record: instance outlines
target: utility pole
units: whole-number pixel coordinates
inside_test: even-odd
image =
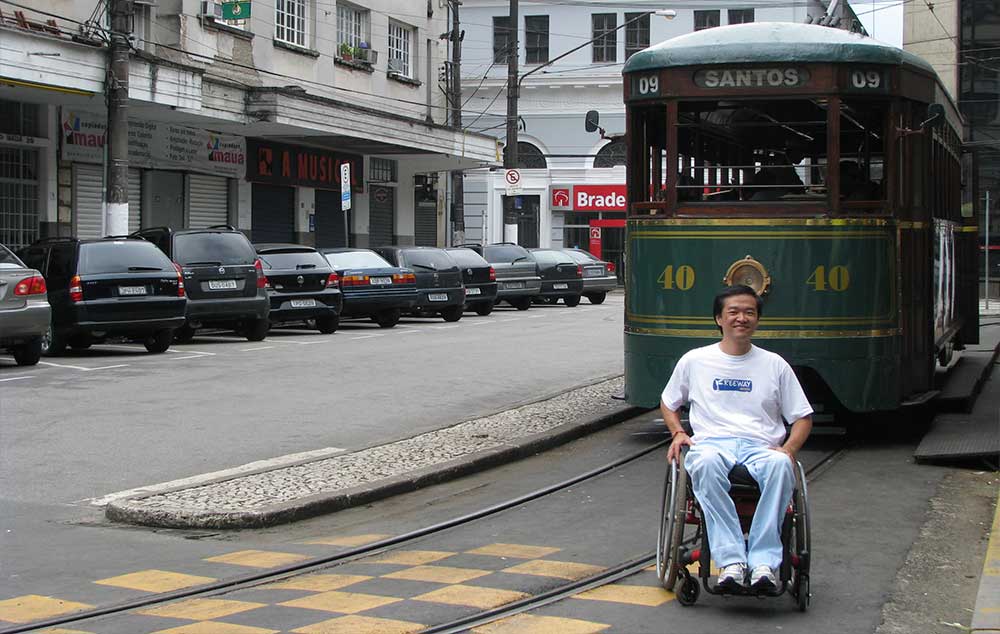
[[[451,0],[452,16],[452,26],[450,36],[452,43],[451,87],[452,111],[451,125],[458,133],[462,133],[462,99],[461,76],[461,47],[464,34],[460,29],[459,8],[462,0]],[[453,226],[452,245],[465,244],[464,202],[464,170],[452,170],[451,175],[451,186],[452,194],[451,215]]]
[[[508,58],[507,105],[506,128],[506,141],[503,165],[505,169],[516,169],[519,163],[518,150],[518,100],[519,96],[518,67],[519,44],[518,39],[519,26],[518,7],[518,0],[510,0],[509,31],[507,52]],[[504,241],[517,243],[517,215],[514,206],[514,196],[503,196]]]
[[[126,235],[128,231],[128,94],[130,45],[128,40],[133,16],[133,0],[110,0],[111,22],[111,39],[109,53],[109,64],[105,87],[108,111],[107,128],[107,154],[108,158],[106,180],[105,235]]]

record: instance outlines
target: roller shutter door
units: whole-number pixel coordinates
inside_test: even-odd
[[[415,209],[415,220],[414,233],[415,245],[420,246],[437,246],[437,205],[433,202],[429,204],[421,202],[416,204]]]
[[[295,236],[294,214],[295,206],[295,193],[294,188],[268,185],[254,184],[252,192],[252,227],[251,231],[252,241],[256,243],[274,242],[285,243],[296,243]]]
[[[341,197],[339,191],[331,190],[316,190],[315,206],[315,244],[316,248],[327,247],[348,247],[348,242],[344,217],[345,212],[341,208]]]
[[[370,246],[382,246],[394,244],[394,188],[375,186],[371,186],[370,205],[369,242]]]
[[[141,187],[141,171],[137,169],[129,169],[128,174],[129,219],[128,224],[128,229],[129,233],[137,232],[140,228],[142,202]]]
[[[188,198],[189,220],[188,227],[193,228],[203,228],[215,225],[223,225],[228,223],[228,183],[227,178],[210,176],[191,173],[188,179]]]
[[[103,208],[104,194],[102,166],[78,163],[73,165],[73,201],[75,216],[75,235],[80,238],[99,238],[105,235],[103,223]],[[128,187],[129,209],[128,232],[138,231],[140,227],[141,209],[141,172],[137,169],[128,169]]]

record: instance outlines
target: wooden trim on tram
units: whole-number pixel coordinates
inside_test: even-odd
[[[826,179],[828,208],[832,214],[839,215],[841,210],[839,197],[840,187],[840,153],[841,117],[841,96],[834,95],[829,98],[827,113],[827,172]]]
[[[677,125],[679,104],[676,99],[667,100],[665,113],[666,121],[666,201],[667,205],[666,209],[668,213],[676,209],[678,197],[677,187],[678,183],[678,134]]]

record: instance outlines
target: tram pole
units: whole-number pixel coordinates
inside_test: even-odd
[[[519,163],[518,148],[518,60],[519,54],[518,29],[518,0],[510,0],[508,42],[507,50],[508,62],[506,135],[503,165],[505,169],[516,169]],[[503,203],[503,241],[517,243],[517,219],[514,196],[504,195],[502,199]]]
[[[452,128],[460,133],[462,128],[461,47],[464,34],[460,29],[459,8],[462,0],[452,0],[450,4],[452,11],[452,27],[450,33],[450,38],[452,45],[452,55],[450,91],[452,117],[451,122]],[[451,191],[452,245],[465,244],[464,201],[464,170],[454,170],[450,172],[451,180]]]
[[[985,201],[985,231],[984,258],[985,262],[984,271],[985,276],[984,283],[985,310],[989,310],[989,306],[990,292],[989,288],[990,280],[989,257],[990,251],[990,191],[987,189]]]
[[[111,18],[111,40],[109,50],[109,63],[105,87],[108,111],[107,120],[107,153],[108,159],[106,179],[104,234],[109,235],[124,235],[128,233],[128,127],[129,59],[130,51],[127,37],[130,32],[133,13],[133,0],[111,0],[110,6]]]

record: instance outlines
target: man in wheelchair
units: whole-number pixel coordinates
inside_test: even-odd
[[[795,485],[795,457],[810,433],[812,408],[789,364],[779,356],[750,343],[761,316],[762,299],[748,286],[732,286],[718,294],[713,303],[714,318],[722,334],[721,342],[689,351],[679,360],[661,396],[661,412],[673,439],[668,452],[668,460],[680,459],[683,447],[689,446],[683,463],[691,478],[694,494],[703,511],[712,559],[722,568],[717,581],[721,590],[736,592],[748,585],[756,593],[774,592],[777,586],[775,573],[782,561],[781,524]],[[731,469],[743,464],[761,491],[746,542],[733,499],[729,496]],[[688,403],[691,436],[683,429],[678,411]],[[786,440],[783,420],[794,421]]]

